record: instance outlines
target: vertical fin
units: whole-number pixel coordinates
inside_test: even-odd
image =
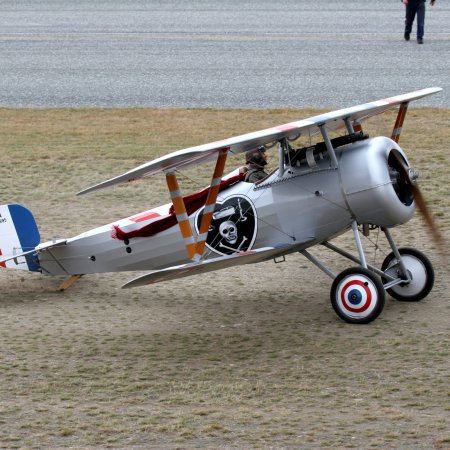
[[[34,218],[31,212],[26,208],[17,204],[0,205],[0,255],[10,260],[0,263],[0,267],[33,271],[39,271],[39,267],[37,263],[36,258],[32,253],[14,258],[10,258],[16,255],[32,250],[40,243],[40,235]]]

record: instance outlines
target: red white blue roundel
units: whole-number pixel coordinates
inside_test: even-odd
[[[354,318],[365,318],[371,313],[377,304],[378,294],[375,286],[370,279],[360,275],[353,275],[343,279],[337,291],[337,303],[344,313],[348,316]]]
[[[216,203],[206,242],[206,246],[215,252],[224,255],[250,250],[254,243],[257,232],[257,222],[256,211],[254,206],[248,198],[242,195],[235,195],[227,198],[225,201]],[[197,233],[199,232],[200,224],[204,207],[197,214],[195,222]]]

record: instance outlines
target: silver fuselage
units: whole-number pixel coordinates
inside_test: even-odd
[[[398,145],[388,138],[378,137],[336,148],[338,167],[334,167],[327,154],[309,157],[305,162],[295,166],[286,165],[281,176],[279,169],[259,184],[240,182],[221,192],[217,202],[217,240],[206,247],[204,257],[208,259],[230,252],[287,244],[299,245],[296,250],[328,240],[348,230],[352,221],[390,227],[409,221],[414,211],[414,204],[406,205],[401,202],[394,191],[387,162],[391,149],[397,149],[406,158]],[[125,242],[112,237],[113,224],[126,231],[141,227],[167,216],[170,205],[165,205],[148,212],[149,219],[137,221],[127,218],[91,230],[67,240],[65,244],[44,249],[38,253],[39,264],[44,274],[65,275],[121,271],[154,270],[185,263],[189,260],[180,231],[177,225],[150,237],[137,237]],[[233,217],[240,217],[231,237],[222,222]],[[196,231],[198,211],[190,216],[191,228]],[[244,229],[242,224],[248,218],[252,225]],[[252,206],[243,209],[243,204]]]

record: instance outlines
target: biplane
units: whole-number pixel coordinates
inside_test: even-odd
[[[41,243],[38,229],[31,212],[19,204],[0,206],[0,265],[6,268],[27,270],[48,275],[66,275],[67,279],[60,289],[66,288],[82,275],[118,271],[150,271],[124,284],[124,288],[143,286],[235,266],[270,260],[279,261],[290,254],[299,252],[332,279],[330,294],[332,306],[340,318],[351,323],[367,323],[379,316],[385,304],[385,291],[399,301],[418,301],[426,297],[433,287],[434,273],[429,259],[417,249],[397,247],[389,230],[410,220],[417,206],[437,233],[417,185],[417,173],[411,168],[406,155],[398,143],[409,102],[439,92],[441,88],[428,88],[417,91],[320,115],[255,132],[174,152],[134,168],[125,173],[85,189],[78,195],[160,174],[166,178],[171,203],[99,227],[70,238]],[[278,164],[274,171],[257,183],[246,183],[240,168],[224,175],[226,158],[261,146],[277,148]],[[177,177],[183,169],[212,161],[214,167],[209,187],[184,197]],[[379,268],[367,263],[361,235],[372,229],[382,230],[392,251]],[[363,120],[397,107],[398,112],[391,136],[369,137],[362,129]],[[319,244],[349,260],[355,265],[336,274],[310,252],[309,248]],[[330,240],[348,231],[353,233],[356,249],[353,255],[335,245]],[[293,141],[312,134],[319,136],[319,142],[308,147],[294,148]],[[330,138],[330,132],[341,129],[341,136]]]

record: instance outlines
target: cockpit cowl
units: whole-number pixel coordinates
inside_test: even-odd
[[[414,215],[415,205],[411,189],[402,179],[398,159],[394,153],[394,151],[411,171],[410,166],[404,153],[397,143],[386,137],[376,137],[365,141],[352,144],[342,149],[339,153],[339,161],[342,187],[347,204],[358,223],[367,223],[384,227],[392,227],[407,222]]]

